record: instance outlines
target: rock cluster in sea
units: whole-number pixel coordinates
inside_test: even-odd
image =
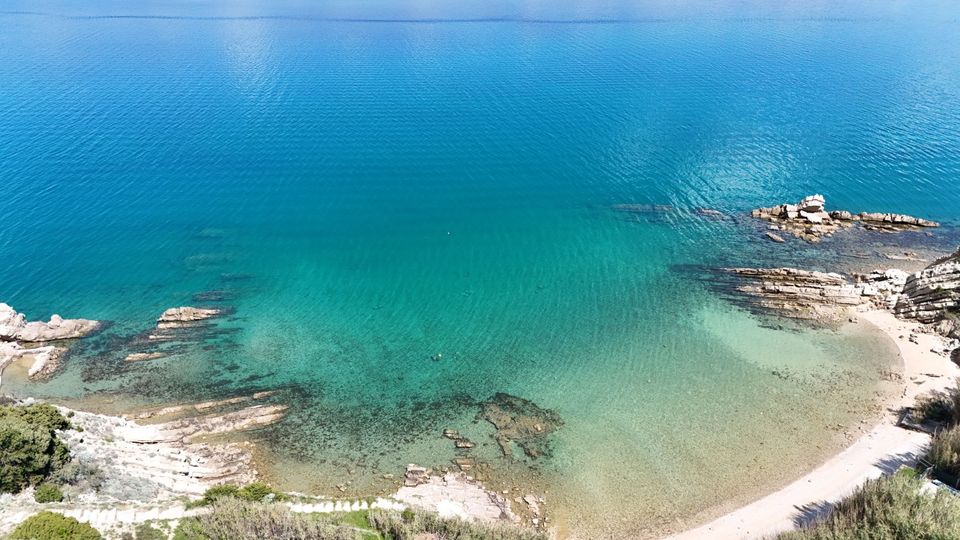
[[[184,325],[213,318],[221,314],[221,310],[210,308],[199,308],[187,306],[166,309],[157,320],[158,329],[178,328]]]
[[[53,315],[49,322],[36,321],[28,322],[23,314],[17,312],[10,306],[4,303],[0,303],[0,341],[39,342],[44,342],[79,338],[89,334],[98,329],[101,324],[97,321],[82,319],[64,319],[58,315]]]
[[[817,193],[804,198],[796,204],[782,204],[771,207],[755,209],[750,214],[754,217],[771,223],[774,231],[782,231],[809,242],[819,242],[822,238],[831,236],[840,229],[850,227],[859,222],[865,229],[891,232],[940,226],[936,222],[901,214],[864,212],[856,214],[843,210],[827,211],[825,197]],[[772,240],[782,243],[782,239],[777,234],[768,232],[767,236]]]
[[[83,337],[99,329],[101,325],[98,321],[83,319],[64,319],[55,313],[48,322],[38,321],[28,322],[23,314],[19,313],[6,303],[0,303],[0,372],[8,363],[21,358],[32,358],[33,362],[28,371],[28,376],[37,378],[49,375],[57,368],[60,359],[66,352],[68,348],[57,345],[44,345],[49,342],[55,342]]]

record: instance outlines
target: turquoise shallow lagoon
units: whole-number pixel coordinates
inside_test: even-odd
[[[267,478],[290,489],[328,493],[348,481],[350,496],[388,490],[406,462],[448,466],[455,452],[440,430],[454,426],[476,441],[487,481],[497,489],[519,486],[544,494],[561,530],[579,537],[644,536],[745,500],[806,470],[845,442],[843,432],[875,407],[882,372],[896,361],[889,344],[865,328],[819,331],[780,328],[726,303],[699,277],[705,267],[784,263],[830,268],[839,239],[819,248],[767,243],[742,216],[748,209],[823,192],[832,208],[903,212],[951,223],[960,218],[960,24],[952,2],[859,2],[771,5],[765,2],[423,3],[407,2],[28,2],[13,0],[0,10],[0,299],[35,319],[57,313],[112,321],[108,331],[79,345],[57,377],[36,384],[5,376],[4,391],[122,410],[130,406],[211,399],[273,388],[292,409],[285,422],[256,433]],[[503,459],[476,405],[497,392],[511,393],[557,412],[564,421],[544,458]],[[232,309],[212,331],[160,361],[125,363],[130,337],[146,331],[165,308],[207,303]],[[917,240],[948,247],[957,238],[948,226],[935,237],[871,238],[867,252],[893,252]],[[611,209],[616,204],[671,205],[671,211],[631,213]],[[696,208],[718,209],[731,219],[707,219]]]

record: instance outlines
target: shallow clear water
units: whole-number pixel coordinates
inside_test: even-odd
[[[561,526],[578,534],[649,533],[788,478],[842,443],[828,427],[850,423],[873,403],[878,371],[893,361],[888,344],[863,331],[825,332],[778,330],[718,299],[696,276],[698,267],[785,261],[819,267],[829,251],[763,243],[750,223],[697,217],[698,206],[736,214],[821,191],[832,208],[905,212],[950,222],[960,217],[960,26],[952,2],[888,2],[771,6],[764,2],[619,3],[461,2],[431,5],[408,2],[332,3],[12,2],[0,9],[0,298],[34,318],[60,314],[114,321],[108,332],[81,344],[60,375],[44,383],[4,380],[4,391],[64,399],[116,399],[114,406],[207,398],[275,388],[294,408],[285,422],[259,434],[271,479],[292,488],[324,492],[350,479],[350,494],[390,489],[381,476],[412,462],[448,465],[454,450],[438,433],[449,426],[471,434],[497,488],[516,482],[547,492]],[[475,423],[476,402],[505,391],[559,412],[565,423],[552,438],[553,454],[535,461],[502,459],[485,423]],[[124,364],[125,338],[148,329],[161,310],[219,290],[234,314],[218,323],[221,333],[187,344],[177,356],[151,362]],[[610,209],[622,203],[672,205],[675,211],[630,214]],[[945,230],[933,242],[952,242]]]

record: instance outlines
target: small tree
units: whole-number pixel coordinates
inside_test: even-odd
[[[0,492],[18,492],[29,486],[38,484],[51,473],[69,461],[69,452],[66,446],[58,439],[53,431],[45,426],[32,423],[22,417],[0,414]]]
[[[44,503],[61,502],[64,497],[60,488],[52,484],[41,484],[35,488],[34,495],[35,502]]]

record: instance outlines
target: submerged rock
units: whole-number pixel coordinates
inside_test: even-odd
[[[131,362],[144,361],[158,359],[168,356],[166,352],[142,352],[138,353],[133,353],[129,354],[125,357],[125,361]]]
[[[512,456],[512,443],[516,443],[528,457],[537,458],[549,454],[549,435],[563,425],[563,421],[557,413],[551,410],[541,408],[529,400],[503,393],[498,393],[482,404],[481,417],[496,427],[494,437],[504,455],[508,457]]]

